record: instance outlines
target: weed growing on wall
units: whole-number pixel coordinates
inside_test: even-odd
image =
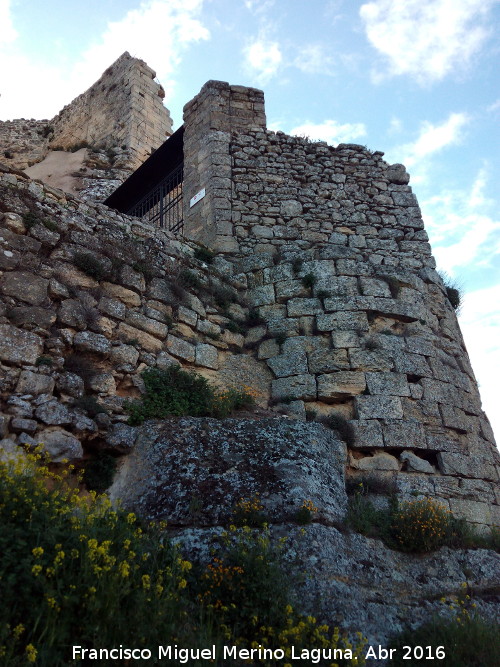
[[[75,252],[73,259],[74,265],[87,275],[97,280],[101,280],[106,276],[107,272],[106,268],[103,263],[96,258],[93,254],[85,252]]]
[[[392,514],[390,528],[392,537],[400,550],[411,552],[427,552],[437,549],[444,544],[448,535],[451,513],[445,506],[431,499],[421,499],[416,501],[402,502]]]
[[[142,375],[144,382],[145,392],[141,400],[128,402],[125,406],[130,416],[128,421],[132,425],[142,424],[146,419],[163,418],[174,416],[184,416],[225,418],[234,410],[254,406],[256,396],[250,388],[219,390],[211,386],[205,378],[193,372],[187,372],[176,366],[171,366],[165,370],[148,368]]]
[[[462,286],[453,279],[445,272],[439,270],[439,274],[442,280],[448,300],[455,311],[459,311],[461,306],[463,302],[463,290]]]

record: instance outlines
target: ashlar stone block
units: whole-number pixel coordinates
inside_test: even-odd
[[[295,353],[283,354],[268,359],[267,363],[276,377],[287,377],[296,375],[307,374],[308,369],[306,353],[302,351],[303,352],[296,351]]]
[[[314,400],[316,397],[316,379],[311,375],[305,374],[283,378],[279,378],[272,381],[272,397],[275,399],[289,398],[297,400]]]
[[[345,371],[340,371],[333,373],[326,374],[318,376],[318,399],[326,401],[347,396],[352,396],[360,394],[366,389],[366,385],[365,374],[361,372]]]
[[[319,331],[332,331],[336,330],[351,331],[369,331],[369,326],[366,314],[363,312],[335,312],[337,313],[317,315],[317,326]]]
[[[410,396],[410,391],[407,380],[406,375],[401,373],[381,372],[366,372],[366,381],[368,389],[371,395],[380,395]]]
[[[359,419],[380,419],[391,418],[402,419],[403,413],[400,397],[390,396],[359,396],[355,398],[355,408]]]

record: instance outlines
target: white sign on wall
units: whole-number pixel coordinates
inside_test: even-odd
[[[190,199],[190,208],[192,207],[205,196],[206,191],[204,187],[202,190],[201,190],[194,196]]]

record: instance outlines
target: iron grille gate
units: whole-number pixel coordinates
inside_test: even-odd
[[[182,194],[183,172],[183,162],[173,170],[152,190],[128,211],[128,215],[144,218],[149,222],[173,232],[182,234],[183,228],[183,198]]]

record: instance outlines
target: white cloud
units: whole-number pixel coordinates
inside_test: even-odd
[[[326,120],[319,124],[312,123],[305,123],[292,129],[289,134],[299,136],[305,136],[313,140],[319,140],[326,141],[330,144],[346,143],[366,135],[366,126],[362,123],[349,123],[341,124],[334,120]]]
[[[52,117],[66,104],[96,81],[104,70],[126,50],[145,61],[155,69],[167,93],[166,104],[183,53],[192,43],[209,38],[209,33],[198,18],[204,0],[148,0],[141,3],[139,7],[126,13],[121,20],[109,23],[104,33],[95,40],[72,67],[30,59],[14,44],[10,49],[0,48],[2,63],[0,74],[1,99],[0,117],[4,119],[22,117],[27,114],[39,118]]]
[[[256,79],[260,85],[266,84],[277,72],[282,62],[283,58],[279,43],[275,41],[271,41],[264,38],[258,38],[244,49],[245,61],[246,67]]]
[[[498,377],[500,373],[500,284],[464,294],[464,302],[459,319],[462,332],[466,343],[473,368],[480,386],[480,391],[483,403],[483,408],[487,414],[496,433],[497,443],[500,443],[500,412],[498,408]]]
[[[458,68],[462,68],[470,63],[473,56],[480,50],[490,33],[486,23],[487,13],[498,0],[373,0],[362,5],[359,13],[364,24],[368,40],[385,59],[388,65],[388,72],[375,74],[375,78],[386,76],[407,74],[413,77],[421,84],[440,80]]]
[[[295,67],[308,74],[332,74],[333,58],[326,53],[324,46],[317,44],[310,44],[299,49],[299,52],[294,61]]]
[[[424,220],[432,242],[434,255],[439,267],[452,275],[456,275],[466,270],[467,266],[484,267],[490,266],[500,253],[500,220],[488,212],[491,202],[483,194],[487,183],[487,173],[484,167],[479,172],[468,191],[445,191],[421,202]]]
[[[269,12],[273,7],[275,3],[275,0],[245,0],[245,5],[248,10],[257,15],[261,14],[265,14]]]
[[[493,103],[487,107],[487,112],[494,112],[500,110],[500,99],[498,100],[497,100]]]
[[[17,38],[17,32],[14,27],[10,11],[10,0],[0,0],[0,24],[1,28],[0,33],[0,47],[4,45],[12,43]]]
[[[93,83],[103,69],[103,64],[109,65],[126,50],[134,56],[144,60],[155,69],[167,93],[167,104],[169,89],[173,86],[172,78],[181,60],[181,54],[190,43],[208,39],[209,32],[196,17],[202,6],[203,0],[152,0],[141,3],[140,8],[129,11],[122,20],[110,23],[101,38],[85,52],[81,61],[75,68],[75,75],[81,81],[86,80],[88,86]]]
[[[434,124],[427,121],[422,123],[419,134],[415,141],[404,144],[387,151],[387,160],[395,162],[401,162],[411,169],[412,184],[421,183],[427,180],[427,173],[430,166],[430,160],[433,155],[447,147],[459,143],[462,138],[464,129],[470,121],[470,117],[464,113],[451,113],[446,120],[439,124]]]

